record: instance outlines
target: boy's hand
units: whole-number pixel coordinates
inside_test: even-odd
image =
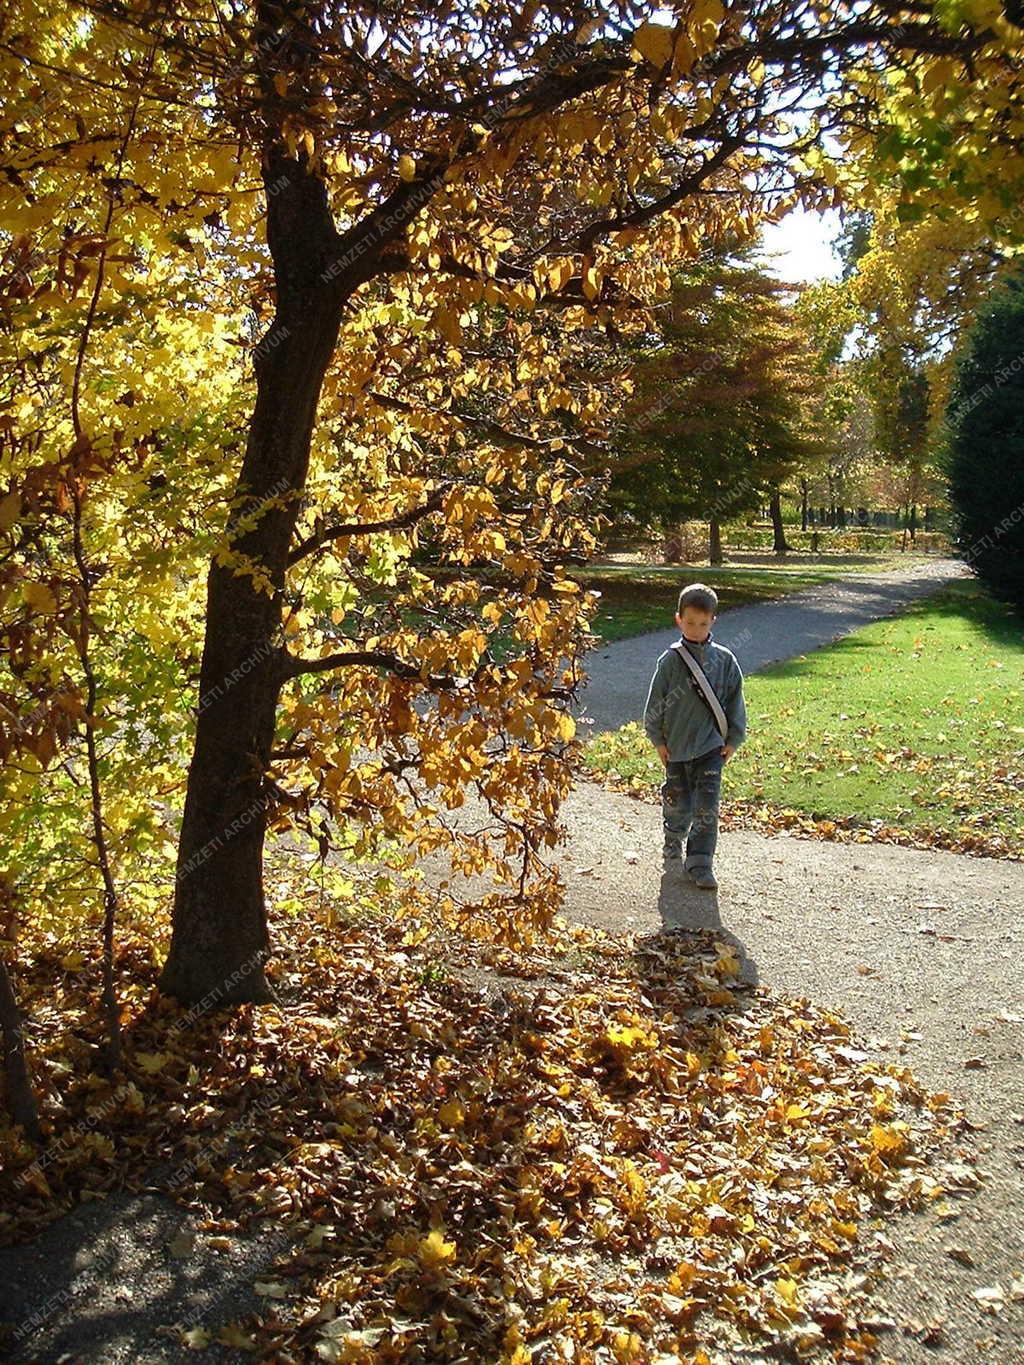
[[[669,751],[667,745],[659,745],[655,747],[663,764],[667,769],[668,757]]]
[[[721,752],[726,762],[735,751],[735,746],[726,744],[722,747]]]

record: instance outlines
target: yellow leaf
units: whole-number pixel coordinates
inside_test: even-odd
[[[719,26],[724,18],[725,10],[721,0],[697,0],[689,16],[689,24],[691,28],[711,24]]]
[[[785,1302],[791,1305],[795,1306],[797,1302],[798,1292],[798,1285],[795,1280],[786,1278],[779,1278],[775,1285],[776,1291]]]
[[[23,1182],[28,1183],[42,1195],[48,1198],[52,1197],[52,1191],[37,1161],[33,1161],[20,1175],[19,1179]]]
[[[35,582],[26,582],[23,586],[24,597],[31,610],[39,614],[51,614],[56,611],[57,603],[55,596],[47,585]]]
[[[9,531],[19,518],[21,509],[21,501],[19,492],[16,489],[0,500],[0,531]]]
[[[572,277],[573,269],[573,261],[568,258],[558,258],[549,268],[547,274],[547,281],[549,288],[552,292],[559,292]]]
[[[922,79],[922,90],[925,95],[938,88],[948,86],[955,80],[961,68],[958,63],[948,58],[944,58],[933,63],[926,70]]]
[[[288,74],[285,72],[278,72],[274,78],[274,84],[276,92],[279,96],[284,97],[287,93],[289,82]]]
[[[457,311],[443,306],[437,309],[433,316],[433,323],[440,334],[453,345],[458,346],[462,340],[462,333]]]
[[[673,31],[670,27],[647,20],[635,30],[632,40],[633,46],[654,66],[660,68],[671,58],[673,49]]]
[[[223,1345],[243,1350],[252,1350],[256,1348],[256,1343],[252,1336],[247,1333],[236,1323],[229,1323],[219,1329],[216,1336],[217,1342]]]
[[[906,1148],[908,1144],[904,1126],[897,1122],[889,1126],[874,1124],[870,1131],[870,1138],[872,1145],[877,1152],[882,1153],[900,1152]]]
[[[135,1054],[134,1062],[147,1074],[156,1074],[172,1059],[168,1053],[156,1053],[140,1052]]]
[[[438,1119],[447,1128],[455,1127],[462,1124],[465,1116],[463,1106],[457,1097],[453,1097],[442,1105],[438,1111]]]
[[[412,181],[415,175],[415,163],[413,157],[407,154],[404,154],[399,157],[398,167],[399,175],[403,181]]]
[[[417,1251],[417,1255],[420,1262],[424,1267],[432,1269],[447,1263],[455,1259],[456,1247],[454,1243],[446,1241],[441,1231],[435,1229],[420,1241]]]
[[[288,1290],[286,1285],[281,1282],[264,1282],[256,1281],[253,1286],[253,1290],[257,1295],[274,1299],[283,1299],[287,1297]]]

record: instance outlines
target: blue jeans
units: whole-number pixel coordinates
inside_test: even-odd
[[[717,840],[721,777],[725,759],[717,748],[689,760],[669,761],[666,766],[666,778],[661,787],[664,831],[666,846],[686,839],[685,867],[688,871],[711,866]]]

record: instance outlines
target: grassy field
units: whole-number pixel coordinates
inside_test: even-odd
[[[929,562],[928,555],[843,553],[815,556],[795,554],[780,563],[772,554],[736,551],[735,558],[743,562],[716,567],[702,565],[651,566],[634,562],[602,562],[572,569],[569,575],[586,589],[601,592],[601,600],[591,628],[603,644],[653,631],[671,629],[680,588],[697,580],[712,586],[718,595],[720,612],[745,605],[760,603],[855,574],[912,569],[914,561]],[[499,663],[522,648],[506,629],[493,630],[488,626],[489,649]],[[428,632],[438,628],[438,616],[403,607],[398,614],[402,624]],[[361,606],[387,607],[392,597],[384,588],[363,594]],[[472,576],[472,569],[453,570],[433,571],[438,581]],[[370,621],[365,619],[362,629],[370,633]]]
[[[855,573],[880,572],[913,565],[915,556],[846,554],[831,556],[796,556],[789,562],[779,564],[772,555],[746,554],[744,566],[729,564],[721,567],[678,565],[666,567],[605,563],[574,570],[571,576],[588,589],[600,591],[603,596],[592,629],[606,643],[654,630],[671,628],[679,590],[688,582],[703,581],[719,594],[719,611],[770,600]]]
[[[1024,620],[993,600],[973,578],[958,581],[900,615],[863,628],[836,644],[761,671],[745,680],[749,738],[726,767],[722,801],[760,801],[825,820],[856,816],[913,831],[939,832],[946,843],[977,832],[1024,853]],[[591,768],[652,787],[663,781],[661,764],[638,724],[593,738],[584,757]]]

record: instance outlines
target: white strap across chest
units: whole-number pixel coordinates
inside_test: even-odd
[[[713,714],[717,726],[724,741],[728,732],[728,723],[725,713],[713,688],[703,669],[690,652],[681,642],[677,641],[671,646],[680,656],[688,667],[707,702]]]

